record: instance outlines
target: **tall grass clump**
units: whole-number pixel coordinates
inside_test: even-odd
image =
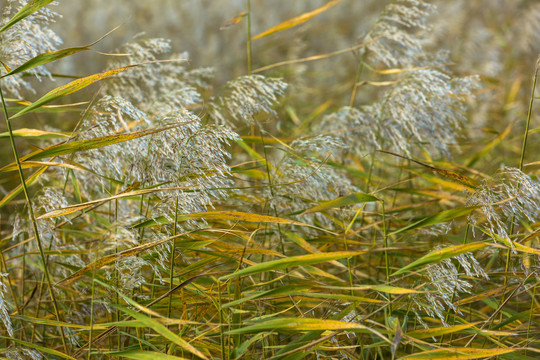
[[[0,188],[0,357],[10,359],[436,359],[536,359],[540,353],[537,285],[540,279],[538,151],[536,97],[539,6],[527,1],[365,1],[341,0],[274,3],[270,1],[156,2],[87,0],[84,10],[77,2],[41,0],[3,0],[0,28],[0,95],[5,126],[0,132],[2,158]]]

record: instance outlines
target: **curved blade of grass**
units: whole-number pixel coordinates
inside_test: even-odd
[[[317,212],[320,212],[334,208],[352,205],[360,203],[371,202],[375,202],[380,200],[372,195],[360,192],[355,193],[328,201],[323,202],[316,206],[306,210],[302,213],[305,214]]]
[[[71,275],[65,278],[55,285],[64,284],[70,284],[75,280],[86,274],[98,269],[106,265],[116,261],[121,258],[136,255],[140,253],[150,249],[156,246],[175,239],[182,237],[190,232],[187,232],[180,234],[169,237],[156,241],[144,244],[122,251],[118,253],[109,255],[102,257],[77,271]]]
[[[71,137],[69,133],[63,133],[59,132],[47,131],[36,129],[22,128],[13,131],[13,137],[32,138],[42,139],[61,138],[67,138]],[[0,133],[0,138],[9,138],[9,132]]]
[[[8,203],[20,193],[23,191],[22,183],[15,188],[3,197],[0,201],[0,208],[4,206]],[[44,166],[26,179],[26,186],[28,187],[36,182],[37,179],[47,170],[48,166]]]
[[[234,335],[235,334],[241,334],[264,331],[327,331],[338,330],[357,331],[362,332],[367,331],[375,334],[388,343],[391,343],[389,339],[377,331],[358,323],[334,320],[325,320],[314,318],[279,318],[275,319],[267,320],[241,328],[228,331],[226,334]]]
[[[130,359],[139,360],[188,360],[185,358],[179,357],[158,352],[147,351],[135,350],[126,351],[111,353],[109,355],[121,357]]]
[[[409,355],[399,359],[422,359],[445,360],[462,360],[486,358],[518,351],[520,349],[490,349],[468,348],[447,348],[443,349],[431,350],[415,354]]]
[[[131,68],[138,66],[139,65],[130,65],[119,68],[96,74],[95,74],[78,79],[66,84],[52,90],[36,101],[23,109],[11,117],[11,119],[18,117],[57,99],[80,90],[96,82],[110,77]]]
[[[77,152],[90,150],[115,144],[135,139],[141,137],[164,131],[180,126],[180,124],[173,126],[149,129],[123,134],[117,134],[103,137],[81,140],[53,145],[33,152],[20,158],[21,162],[29,160],[37,160],[45,158],[70,154]],[[14,163],[1,167],[0,172],[4,171],[14,166]]]
[[[40,54],[33,58],[27,61],[23,64],[4,75],[0,77],[1,78],[16,74],[21,72],[26,71],[35,67],[47,64],[79,52],[87,50],[90,50],[91,47],[100,41],[109,34],[117,28],[115,28],[97,40],[90,44],[78,47],[67,48]]]
[[[477,153],[467,161],[466,166],[469,167],[473,166],[476,162],[490,152],[494,148],[498,146],[507,136],[507,135],[511,133],[512,128],[515,123],[515,121],[509,124],[505,130],[501,133],[494,139],[487,144],[484,148]]]
[[[285,21],[257,35],[252,37],[251,40],[256,40],[270,35],[279,32],[299,25],[305,22],[322,13],[327,10],[341,1],[342,0],[332,0],[327,3],[311,11],[305,13],[298,16]]]
[[[278,295],[289,294],[296,292],[301,292],[309,289],[313,286],[299,285],[285,285],[287,286],[282,286],[275,289],[255,293],[230,302],[222,305],[222,308],[234,307],[245,302],[263,297],[278,296]]]
[[[351,257],[367,253],[364,251],[352,252],[348,252],[333,252],[317,254],[313,254],[294,256],[272,261],[257,264],[243,269],[231,274],[220,277],[220,281],[225,281],[233,278],[252,274],[261,272],[272,271],[297,266],[319,263]]]
[[[190,189],[187,187],[176,187],[174,188],[158,188],[146,189],[131,191],[123,192],[119,194],[106,198],[91,201],[80,204],[74,205],[59,209],[51,211],[38,217],[37,220],[43,219],[47,219],[56,217],[60,216],[64,216],[75,212],[84,210],[93,206],[97,204],[103,204],[110,201],[122,198],[129,197],[138,196],[152,193],[183,189],[184,190]]]
[[[464,175],[448,170],[440,168],[435,167],[417,160],[412,159],[392,152],[381,150],[377,151],[388,154],[404,159],[409,160],[417,164],[427,168],[441,175],[442,176],[467,187],[468,188],[473,190],[477,188],[476,187],[474,180]]]
[[[24,341],[11,337],[0,336],[0,338],[6,339],[14,342],[24,346],[28,348],[37,350],[41,352],[62,358],[70,360],[76,360],[76,358],[74,358],[68,355],[50,348],[42,346],[32,343]]]
[[[457,256],[465,253],[470,252],[489,246],[489,244],[485,243],[471,243],[469,244],[465,244],[449,247],[442,249],[436,250],[429,253],[406,266],[393,273],[392,275],[398,275],[410,270],[421,266],[427,264],[441,261],[445,259]]]
[[[54,0],[31,0],[16,13],[5,25],[0,28],[0,33],[6,30],[21,20],[42,8],[46,6]]]
[[[112,305],[126,314],[141,322],[147,327],[153,330],[165,338],[181,347],[183,349],[199,357],[199,358],[207,360],[208,358],[202,353],[194,347],[179,336],[174,333],[165,326],[161,324],[155,320],[143,314],[134,311],[124,307],[113,304]]]
[[[406,231],[424,227],[432,225],[450,221],[457,218],[468,214],[479,207],[477,206],[473,206],[471,207],[467,207],[455,209],[446,210],[439,213],[422,219],[414,223],[390,233],[389,232],[389,236],[395,235]]]
[[[476,322],[473,323],[469,323],[461,325],[452,326],[446,327],[432,328],[415,330],[410,332],[406,333],[407,336],[413,337],[417,339],[421,339],[440,336],[446,334],[453,333],[468,329],[480,323]]]
[[[238,221],[260,223],[270,223],[294,225],[310,227],[316,229],[330,233],[331,232],[315,226],[292,220],[272,216],[236,211],[211,211],[207,212],[202,212],[183,215],[179,215],[176,220],[179,222],[194,219],[219,220]],[[133,226],[136,229],[165,224],[173,223],[175,219],[171,219],[164,216],[159,217],[144,221]]]
[[[254,342],[261,340],[265,337],[270,335],[272,333],[270,332],[263,332],[254,335],[244,342],[236,347],[234,349],[231,355],[233,360],[234,359],[241,359],[241,357]]]

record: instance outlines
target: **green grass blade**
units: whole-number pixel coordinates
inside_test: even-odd
[[[13,119],[29,112],[57,99],[80,90],[96,82],[110,77],[131,68],[132,68],[138,65],[129,65],[127,66],[88,76],[78,79],[52,90],[36,101],[23,109],[11,117]]]
[[[479,207],[477,206],[468,207],[448,210],[443,211],[439,213],[422,219],[414,223],[395,231],[390,233],[389,236],[396,235],[403,232],[436,224],[447,222],[452,220],[463,216],[468,214]]]
[[[203,359],[207,360],[208,358],[198,350],[183,339],[174,333],[165,326],[161,324],[155,320],[145,315],[126,308],[124,307],[112,304],[114,306],[126,314],[146,325],[146,326],[170,341],[176,344],[185,350]]]
[[[233,278],[262,272],[278,270],[295,266],[307,265],[352,257],[365,253],[365,251],[353,252],[333,252],[317,254],[313,254],[294,256],[272,261],[257,264],[243,269],[231,274],[220,277],[221,282]]]
[[[3,32],[18,22],[37,11],[42,8],[46,6],[54,0],[32,0],[27,4],[20,9],[5,25],[0,28],[0,33]]]
[[[15,69],[10,71],[6,74],[0,77],[1,78],[16,74],[21,72],[26,71],[35,67],[47,64],[79,52],[87,50],[90,50],[91,47],[100,41],[109,34],[117,28],[115,28],[97,40],[90,44],[78,47],[75,47],[57,50],[37,55],[33,58],[27,61]]]
[[[470,252],[489,246],[489,244],[485,243],[472,243],[468,244],[464,244],[445,248],[433,251],[404,267],[393,273],[392,275],[398,275],[408,271],[426,264],[438,262],[448,258],[454,257],[465,253]]]

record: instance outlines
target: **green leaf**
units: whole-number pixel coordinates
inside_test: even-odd
[[[371,195],[361,192],[357,192],[352,194],[342,197],[337,198],[332,200],[323,202],[316,206],[305,211],[304,210],[304,214],[316,212],[321,212],[330,209],[335,208],[357,204],[357,203],[374,202],[379,201],[379,199]]]
[[[406,231],[424,227],[436,224],[447,222],[457,218],[468,214],[479,207],[477,206],[468,207],[448,210],[443,211],[439,213],[422,219],[416,222],[405,227],[390,233],[390,236],[398,234]]]
[[[74,153],[81,151],[85,151],[107,146],[145,136],[174,128],[179,125],[161,128],[148,129],[125,134],[117,134],[103,137],[81,140],[53,145],[31,153],[20,158],[20,162],[35,160]],[[13,166],[17,165],[13,163],[0,168],[0,172],[5,171]]]
[[[393,276],[398,275],[410,270],[426,264],[438,262],[448,258],[454,257],[465,253],[470,252],[489,246],[489,244],[485,243],[471,243],[469,244],[464,244],[445,248],[433,251],[426,255],[395,272],[392,274]]]
[[[35,102],[29,105],[14,115],[10,117],[12,119],[18,117],[57,99],[80,90],[96,82],[107,78],[139,65],[129,65],[127,66],[92,75],[78,79],[54,89],[49,92]]]
[[[47,64],[76,53],[81,51],[90,50],[91,47],[100,41],[109,34],[116,29],[116,28],[111,31],[92,43],[84,46],[62,49],[40,54],[33,58],[27,61],[15,69],[10,71],[6,74],[0,77],[1,78],[16,74],[21,72],[26,71],[35,67]]]
[[[24,6],[0,29],[0,33],[6,30],[18,22],[42,8],[46,6],[54,0],[32,0]]]
[[[112,305],[128,315],[141,322],[146,326],[170,341],[176,344],[185,350],[203,359],[207,360],[208,358],[198,350],[183,339],[174,333],[165,326],[153,319],[145,315],[123,307],[113,304]]]
[[[291,267],[324,262],[351,257],[366,253],[365,251],[361,251],[357,252],[334,252],[294,256],[272,261],[257,264],[243,269],[231,274],[220,277],[221,282],[237,277],[268,271],[273,271]]]

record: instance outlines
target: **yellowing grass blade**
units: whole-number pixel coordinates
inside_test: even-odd
[[[285,21],[255,36],[253,36],[251,40],[256,40],[270,35],[279,32],[299,25],[305,22],[322,13],[327,10],[341,1],[342,0],[332,0],[320,7],[311,11]]]
[[[15,118],[27,113],[59,98],[80,90],[96,82],[107,78],[134,67],[138,65],[130,65],[127,66],[92,75],[78,79],[52,90],[39,99],[37,101],[26,107],[11,117],[11,118]]]
[[[20,158],[21,162],[29,160],[37,160],[45,158],[64,155],[82,151],[90,150],[115,144],[121,142],[132,140],[141,137],[170,129],[179,126],[175,125],[176,126],[150,129],[124,134],[119,134],[96,138],[88,139],[53,145],[31,153]],[[0,172],[6,171],[16,165],[14,162],[1,168]]]
[[[489,349],[467,348],[446,348],[444,349],[431,350],[414,354],[400,358],[401,359],[422,359],[445,360],[463,360],[487,358],[510,353],[520,349]]]
[[[179,357],[158,352],[147,351],[135,350],[130,350],[132,351],[127,351],[111,353],[110,355],[125,358],[137,360],[188,360],[185,358]]]
[[[248,267],[231,274],[220,277],[221,282],[233,278],[262,272],[271,271],[297,266],[319,263],[351,257],[366,253],[365,251],[361,251],[357,252],[334,252],[287,257],[287,258],[261,263]]]
[[[465,253],[470,252],[489,246],[489,244],[485,243],[469,243],[471,244],[466,244],[449,247],[433,251],[408,265],[393,273],[392,275],[398,275],[410,270],[426,264],[442,261],[442,260],[460,255]]]
[[[156,246],[175,239],[179,238],[188,234],[189,232],[184,233],[173,236],[156,241],[137,246],[117,253],[102,257],[94,262],[86,266],[60,281],[55,285],[64,284],[69,284],[82,276],[86,273],[91,272],[100,268],[106,265],[116,261],[121,258],[136,255],[140,253],[150,249]]]
[[[16,13],[5,25],[0,28],[0,33],[6,30],[21,20],[42,8],[46,6],[54,0],[31,0]]]
[[[242,12],[227,22],[227,23],[220,27],[220,30],[223,30],[229,27],[237,24],[243,20],[247,15],[247,12]]]
[[[124,192],[111,197],[96,200],[80,204],[74,205],[59,209],[51,211],[45,214],[38,217],[37,219],[45,219],[68,215],[69,214],[86,209],[95,205],[105,203],[114,200],[127,197],[138,196],[152,193],[182,189],[187,190],[187,187],[183,188],[161,188],[145,189],[133,191]]]
[[[382,150],[378,150],[380,152],[388,154],[411,161],[417,164],[427,168],[441,175],[446,178],[465,186],[470,190],[476,189],[476,186],[474,180],[464,175],[457,173],[453,171],[436,167],[430,165],[414,159],[391,152]]]
[[[262,223],[268,223],[285,224],[303,226],[309,227],[330,233],[329,231],[319,228],[315,226],[292,220],[272,216],[236,211],[210,211],[208,212],[204,212],[181,215],[177,217],[177,221],[184,221],[192,219],[220,220],[235,221]],[[141,228],[158,225],[171,223],[175,221],[165,217],[158,217],[153,219],[145,221],[132,227],[135,228]]]
[[[304,214],[317,212],[321,212],[329,209],[352,205],[360,203],[371,202],[375,202],[380,200],[375,197],[366,193],[358,192],[352,194],[342,197],[337,198],[332,200],[323,202],[316,206],[305,211],[304,210]]]
[[[227,334],[241,334],[254,332],[279,330],[284,331],[326,331],[345,330],[349,331],[372,332],[388,343],[391,343],[389,339],[377,331],[358,323],[333,320],[324,320],[313,318],[279,318],[256,323],[256,324],[233,330],[227,332]]]
[[[193,354],[202,359],[209,359],[202,353],[179,336],[174,333],[166,327],[155,320],[145,315],[123,307],[119,306],[112,304],[123,312],[144,324],[146,327],[150,328],[168,340],[175,343],[183,349]]]
[[[422,329],[416,330],[406,333],[407,336],[413,337],[419,339],[434,337],[457,332],[473,327],[480,322],[476,322],[474,323],[470,323],[462,325],[434,328]]]
[[[63,138],[69,138],[71,134],[67,133],[55,132],[51,131],[47,131],[36,129],[22,128],[13,131],[13,137],[34,138],[40,139]],[[9,138],[9,132],[0,133],[0,138]]]
[[[11,200],[17,196],[23,189],[22,185],[20,184],[15,188],[3,197],[0,201],[0,208],[6,205]],[[48,166],[45,166],[38,170],[26,179],[26,185],[27,187],[35,183],[38,178],[47,170]]]

